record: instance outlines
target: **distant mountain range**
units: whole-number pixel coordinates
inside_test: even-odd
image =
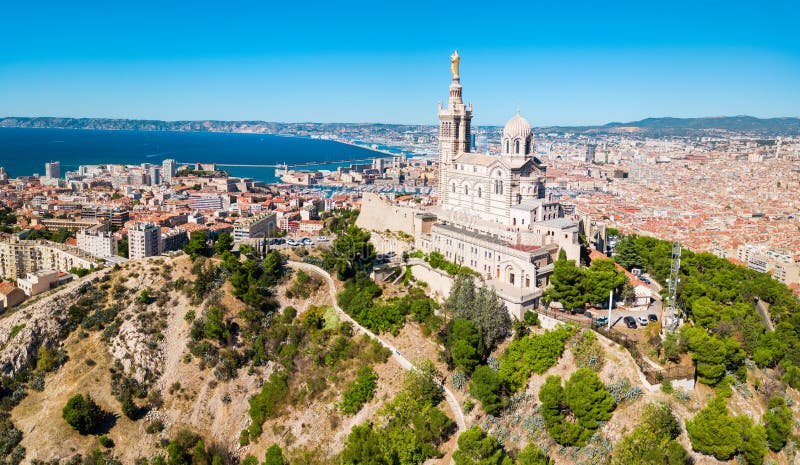
[[[208,131],[215,132],[243,132],[296,135],[339,128],[363,128],[370,127],[378,131],[405,131],[423,128],[427,125],[409,125],[354,123],[286,123],[255,121],[221,121],[213,120],[191,121],[172,121],[90,118],[30,117],[0,117],[0,127],[89,129],[108,130]],[[628,123],[613,122],[600,126],[559,126],[536,128],[539,132],[575,132],[591,134],[614,133],[627,133],[653,137],[687,137],[699,135],[729,135],[733,133],[770,137],[785,135],[800,135],[800,117],[767,118],[763,119],[750,116],[723,116],[719,117],[684,118],[662,117],[650,118]]]
[[[766,136],[787,135],[800,135],[800,117],[762,118],[742,115],[740,116],[729,116],[690,118],[656,117],[626,123],[614,122],[599,126],[562,127],[542,128],[543,130],[570,131],[593,133],[641,132],[651,136],[690,136],[700,134],[714,134],[735,133]]]

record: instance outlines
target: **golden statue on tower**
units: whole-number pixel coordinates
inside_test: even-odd
[[[454,81],[455,80],[459,79],[459,69],[460,57],[456,49],[451,56],[451,70]]]

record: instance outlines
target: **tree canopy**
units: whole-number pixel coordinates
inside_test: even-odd
[[[614,399],[602,383],[595,372],[587,368],[582,368],[575,371],[563,387],[560,376],[549,376],[539,391],[539,398],[542,403],[542,413],[544,417],[546,429],[552,438],[560,444],[568,446],[583,446],[599,428],[599,422],[609,420],[616,406]]]
[[[690,420],[686,420],[686,427],[688,435],[694,450],[705,454],[712,455],[719,460],[728,460],[738,453],[742,454],[747,465],[760,465],[766,452],[767,437],[763,425],[754,425],[751,419],[745,416],[731,416],[727,410],[725,398],[715,397],[696,415]]]
[[[475,425],[460,435],[458,439],[458,448],[453,455],[453,460],[456,465],[513,465],[511,458],[506,453],[499,441],[493,436],[486,433],[479,426]]]

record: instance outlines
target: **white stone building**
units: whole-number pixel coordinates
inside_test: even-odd
[[[135,223],[128,233],[129,259],[136,259],[159,255],[160,254],[161,230],[160,226],[150,223]]]
[[[416,233],[416,247],[427,253],[436,251],[443,254],[447,260],[471,268],[480,273],[505,301],[512,315],[521,317],[525,309],[535,306],[548,283],[554,260],[562,248],[570,259],[580,260],[579,222],[572,218],[565,218],[560,204],[547,198],[545,188],[546,167],[534,156],[534,140],[531,126],[518,112],[506,123],[502,135],[500,156],[471,152],[471,131],[472,105],[464,105],[458,69],[459,56],[453,55],[453,74],[447,107],[439,103],[439,194],[437,206],[429,211],[437,216],[438,221],[431,226],[429,232]]]
[[[90,269],[102,266],[97,259],[76,247],[69,246],[64,244],[41,240],[21,240],[15,236],[0,243],[0,276],[13,279],[24,276],[28,273],[43,270],[55,270],[68,273],[72,268],[81,268]]]
[[[117,241],[115,236],[104,228],[98,227],[94,227],[77,231],[76,235],[77,243],[77,247],[95,257],[100,258],[116,255],[117,251]]]

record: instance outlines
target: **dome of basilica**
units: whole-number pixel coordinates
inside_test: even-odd
[[[518,138],[525,139],[531,134],[532,128],[528,121],[517,112],[506,124],[503,130],[503,138],[513,139]]]

